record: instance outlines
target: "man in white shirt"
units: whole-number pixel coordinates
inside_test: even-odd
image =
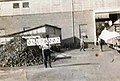
[[[48,66],[52,68],[51,63],[51,55],[50,46],[45,44],[43,44],[42,47],[42,51],[44,62],[45,67],[47,68],[47,63],[50,65]]]

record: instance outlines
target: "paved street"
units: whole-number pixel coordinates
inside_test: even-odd
[[[52,63],[53,67],[54,68],[44,68],[44,65],[26,67],[16,68],[12,68],[12,70],[11,71],[9,67],[9,69],[5,71],[6,70],[1,69],[0,74],[0,81],[120,81],[120,61],[120,54],[114,50],[105,46],[103,48],[104,51],[102,52],[100,52],[98,46],[89,45],[89,48],[84,51],[79,51],[79,49],[72,50],[64,52],[64,53],[72,56],[71,58],[65,59],[61,59],[56,61]],[[97,54],[98,56],[95,55]]]

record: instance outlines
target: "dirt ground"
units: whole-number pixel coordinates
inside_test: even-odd
[[[87,51],[79,51],[79,49],[70,50],[63,53],[70,55],[71,55],[71,58],[55,60],[57,61],[53,62],[52,63],[53,68],[44,68],[44,65],[32,66],[28,67],[24,67],[8,68],[0,68],[0,81],[120,81],[120,61],[120,55],[117,51],[107,47],[108,46],[104,46],[103,49],[105,51],[101,52],[100,53],[98,46],[90,45],[88,49],[85,50]]]

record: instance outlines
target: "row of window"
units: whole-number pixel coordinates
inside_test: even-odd
[[[29,8],[29,2],[23,2],[22,5],[23,8]],[[19,3],[13,3],[13,8],[19,8],[20,7]]]

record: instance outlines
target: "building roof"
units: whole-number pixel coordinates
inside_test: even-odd
[[[61,29],[60,27],[59,29],[59,27],[46,24],[44,25],[43,25],[36,27],[26,30],[14,33],[1,36],[0,37],[12,37],[16,35],[30,31],[40,28],[45,27],[52,27],[58,29],[62,30]]]

